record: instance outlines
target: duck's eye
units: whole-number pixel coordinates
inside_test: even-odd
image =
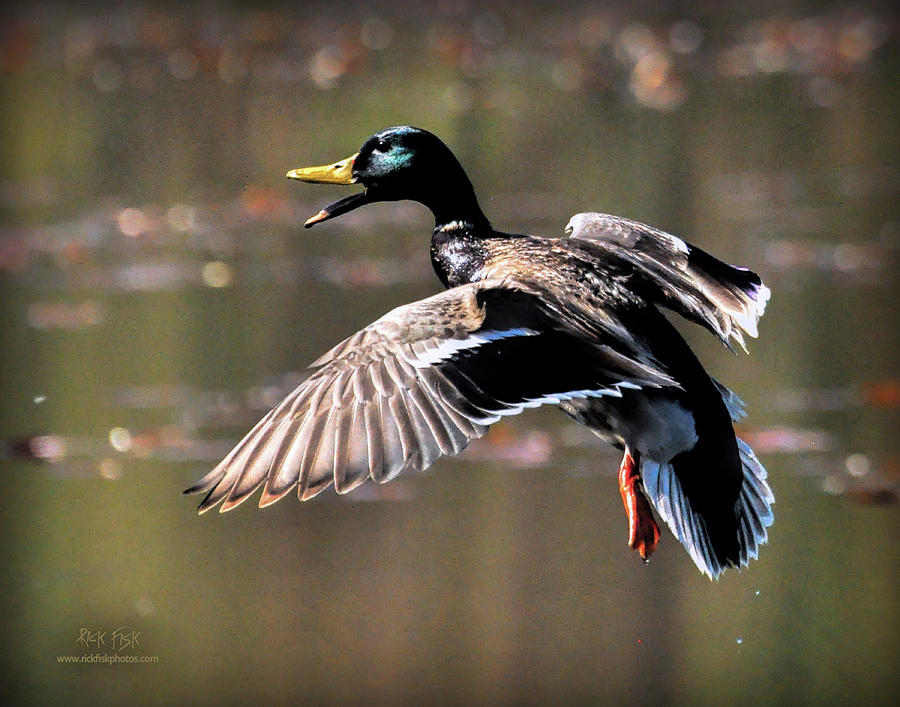
[[[388,143],[383,140],[378,140],[375,145],[374,148],[375,151],[383,153],[388,150]]]

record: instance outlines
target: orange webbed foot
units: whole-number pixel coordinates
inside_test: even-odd
[[[640,476],[636,459],[627,451],[623,458],[619,471],[619,488],[628,519],[629,532],[628,539],[628,546],[637,552],[646,563],[658,545],[660,534],[659,528],[653,516],[650,505],[639,486]]]

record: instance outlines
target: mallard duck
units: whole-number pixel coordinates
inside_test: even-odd
[[[744,335],[754,337],[770,293],[756,273],[727,264],[675,236],[635,221],[599,213],[577,213],[566,226],[564,238],[503,233],[494,229],[480,207],[471,182],[455,156],[435,135],[412,126],[391,127],[370,137],[354,155],[331,165],[291,170],[286,177],[307,182],[363,186],[364,190],[330,204],[304,223],[307,228],[375,201],[416,200],[431,210],[435,220],[429,255],[444,292],[398,307],[328,351],[311,365],[314,372],[261,420],[214,469],[184,493],[206,493],[198,511],[233,509],[261,486],[260,508],[273,503],[295,489],[303,501],[332,485],[343,495],[368,479],[386,483],[404,471],[427,469],[439,456],[457,454],[501,418],[539,405],[554,405],[599,436],[625,451],[617,479],[628,521],[628,545],[647,561],[661,538],[654,508],[703,573],[715,579],[728,567],[744,567],[766,541],[774,501],[765,470],[748,445],[736,437],[732,423],[744,415],[741,399],[710,376],[658,307],[665,307],[707,328],[727,346],[744,347]]]

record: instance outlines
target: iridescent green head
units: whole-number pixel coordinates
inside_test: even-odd
[[[381,131],[368,138],[357,153],[331,165],[296,169],[287,173],[288,178],[317,183],[344,184],[361,183],[366,191],[338,200],[305,222],[308,227],[366,204],[379,201],[413,200],[422,203],[433,211],[438,224],[455,220],[475,219],[480,223],[488,223],[477,204],[472,186],[459,162],[442,141],[430,132],[410,126],[396,126]]]

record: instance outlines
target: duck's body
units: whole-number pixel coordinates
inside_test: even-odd
[[[618,481],[629,520],[629,545],[648,558],[660,535],[649,506],[654,506],[703,572],[715,578],[728,566],[745,566],[765,540],[773,499],[763,469],[747,445],[736,439],[731,421],[742,415],[739,399],[711,378],[657,306],[661,304],[708,328],[727,344],[731,338],[743,346],[742,332],[754,336],[769,293],[755,274],[726,265],[677,238],[638,223],[600,214],[579,214],[570,221],[568,239],[505,234],[494,230],[480,209],[468,178],[447,148],[430,133],[405,127],[389,129],[370,138],[357,155],[329,167],[298,170],[288,175],[309,181],[362,182],[368,190],[337,202],[308,221],[308,226],[374,200],[412,198],[431,208],[436,222],[431,244],[431,261],[447,292],[393,310],[316,361],[317,371],[257,425],[227,458],[190,491],[207,493],[200,511],[222,502],[226,511],[264,485],[260,506],[273,502],[296,486],[304,500],[333,483],[343,493],[370,477],[384,482],[406,469],[427,467],[441,454],[456,454],[500,417],[542,404],[554,404],[603,438],[626,450]],[[427,179],[426,167],[441,176]]]

